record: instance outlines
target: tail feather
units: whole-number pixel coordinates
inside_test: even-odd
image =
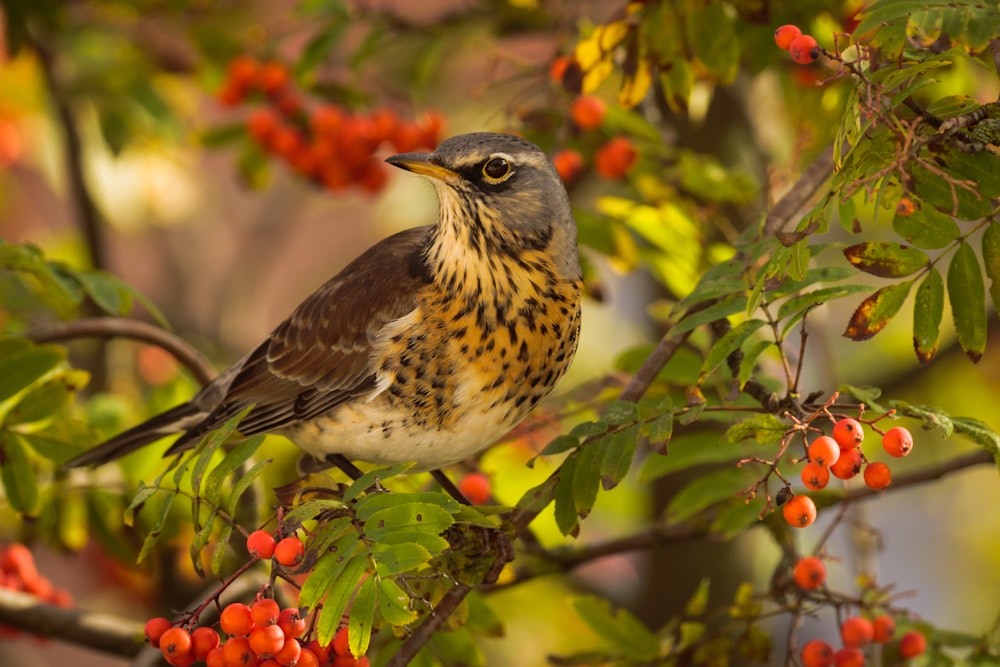
[[[99,445],[65,462],[61,467],[65,469],[70,468],[101,465],[131,453],[165,436],[184,431],[198,424],[205,416],[205,412],[190,401],[177,406],[129,429]]]

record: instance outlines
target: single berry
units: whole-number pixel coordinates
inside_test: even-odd
[[[225,663],[228,667],[237,667],[255,665],[260,661],[251,648],[247,637],[231,637],[223,644]]]
[[[281,650],[285,642],[285,635],[277,625],[256,626],[249,634],[248,639],[250,648],[258,657],[265,658],[271,658]]]
[[[617,180],[622,178],[633,165],[637,157],[637,152],[633,144],[627,137],[619,136],[611,139],[597,150],[594,160],[594,165],[597,172],[601,177],[607,180]]]
[[[474,505],[482,505],[489,502],[491,494],[491,486],[489,478],[485,475],[479,472],[470,472],[462,477],[459,482],[458,487],[462,494]]]
[[[299,609],[295,608],[286,608],[281,611],[278,620],[278,625],[282,630],[286,637],[295,638],[300,637],[306,630],[307,624]]]
[[[38,576],[38,574],[33,555],[29,548],[21,543],[13,543],[4,548],[0,553],[0,571],[10,574],[17,574],[23,579],[30,579]]]
[[[927,641],[923,634],[916,631],[908,631],[900,639],[899,651],[901,656],[906,659],[917,657],[925,652],[927,645]]]
[[[827,468],[836,463],[840,456],[841,449],[837,441],[830,437],[825,435],[817,437],[809,446],[808,451],[809,460]]]
[[[220,644],[220,638],[218,632],[212,628],[207,626],[203,626],[195,629],[191,634],[192,640],[192,653],[196,659],[202,660],[206,659],[207,655]]]
[[[792,41],[802,34],[801,29],[794,25],[788,24],[777,28],[774,33],[774,38],[778,47],[787,51]]]
[[[302,542],[298,537],[293,535],[284,538],[276,545],[274,556],[279,563],[288,567],[293,567],[301,563],[305,552],[305,548]]]
[[[793,578],[797,586],[804,590],[814,590],[819,588],[825,582],[826,572],[825,564],[818,558],[813,556],[809,556],[800,559],[796,564],[793,570]]]
[[[818,56],[818,45],[815,39],[809,35],[804,34],[797,37],[790,42],[788,50],[793,61],[799,64],[808,64],[814,61]]]
[[[570,183],[576,180],[583,172],[585,168],[585,163],[584,159],[580,153],[573,149],[563,149],[553,155],[552,160],[553,164],[564,183]]]
[[[817,512],[816,507],[812,499],[804,495],[796,495],[786,503],[783,508],[783,514],[785,519],[791,526],[799,528],[804,528],[812,524],[816,517]]]
[[[349,649],[348,634],[348,629],[346,626],[338,629],[331,644],[335,656],[348,657],[352,656],[352,655]]]
[[[280,613],[280,606],[274,599],[268,598],[261,598],[253,603],[250,608],[254,624],[258,627],[277,624]]]
[[[227,667],[225,655],[225,646],[220,644],[220,645],[213,649],[205,656],[204,660],[206,664],[206,667]]]
[[[272,657],[281,666],[286,667],[298,665],[302,651],[302,647],[297,639],[287,636],[281,649]]]
[[[159,647],[165,657],[177,656],[182,657],[191,653],[192,647],[192,638],[190,633],[185,629],[176,625],[164,632],[159,641]]]
[[[159,648],[159,642],[163,634],[168,630],[173,627],[173,623],[168,619],[161,617],[156,617],[147,621],[144,630],[145,639],[148,644],[155,648]]]
[[[227,70],[227,76],[228,82],[238,87],[247,88],[253,84],[257,76],[259,64],[255,59],[249,56],[243,55],[235,58],[229,62]]]
[[[332,661],[335,656],[334,648],[332,642],[325,646],[320,645],[317,639],[313,639],[307,646],[308,650],[316,656],[321,665],[327,665]]]
[[[867,619],[856,616],[845,619],[841,626],[841,637],[845,645],[850,647],[863,648],[872,642],[874,635],[873,623]]]
[[[241,637],[245,636],[253,629],[254,625],[253,617],[250,609],[246,604],[240,603],[231,603],[224,608],[220,615],[220,626],[223,631],[229,635],[235,637]]]
[[[834,654],[834,659],[833,664],[837,667],[864,667],[865,663],[865,657],[861,650],[854,647],[843,647]]]
[[[260,65],[257,74],[257,83],[261,90],[268,95],[275,96],[284,91],[290,80],[290,74],[288,69],[284,64],[277,62],[268,62]]]
[[[862,453],[857,449],[851,449],[849,450],[843,450],[840,457],[837,462],[830,467],[830,472],[837,478],[846,480],[854,477],[861,472],[863,461]]]
[[[251,533],[247,539],[247,550],[252,557],[258,559],[270,559],[273,555],[276,541],[273,535],[269,532],[262,530],[258,530]]]
[[[183,655],[176,655],[164,656],[165,661],[172,667],[191,667],[198,661],[192,653],[188,653]]]
[[[830,469],[815,462],[809,462],[802,468],[801,478],[804,485],[811,490],[821,490],[828,485],[830,477]]]
[[[321,664],[319,659],[315,653],[309,648],[303,647],[298,658],[297,667],[320,667]]]
[[[856,420],[849,418],[844,418],[835,423],[832,432],[833,439],[835,440],[841,449],[851,449],[860,446],[864,439],[864,433],[861,424]]]
[[[883,447],[887,453],[894,457],[903,457],[908,455],[912,449],[913,445],[913,438],[909,431],[903,427],[894,427],[886,432],[882,438],[882,443]]]
[[[865,467],[864,474],[864,480],[866,485],[873,490],[879,490],[883,489],[889,485],[891,481],[891,470],[885,463],[879,462],[872,462]]]
[[[881,615],[872,620],[873,630],[873,641],[881,644],[885,644],[891,641],[895,634],[896,625],[894,620],[891,616],[885,615]]]
[[[575,125],[579,128],[585,130],[592,130],[598,128],[602,123],[606,110],[606,105],[600,98],[593,95],[583,95],[576,98],[571,105],[571,116]]]
[[[803,646],[800,656],[804,667],[832,667],[834,659],[834,652],[832,647],[827,643],[821,640],[811,640]]]
[[[554,58],[551,62],[549,68],[549,76],[552,81],[557,84],[562,84],[564,75],[572,61],[572,56],[561,55]]]

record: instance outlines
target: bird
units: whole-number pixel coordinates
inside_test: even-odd
[[[62,464],[64,468],[103,465],[172,434],[181,433],[164,455],[176,455],[194,447],[203,436],[250,406],[237,431],[244,436],[266,433],[286,436],[315,462],[338,466],[356,478],[361,474],[354,461],[385,465],[413,463],[409,471],[440,473],[440,469],[477,455],[512,429],[552,390],[575,356],[580,331],[582,280],[574,218],[566,190],[553,164],[536,145],[516,135],[478,132],[450,137],[431,152],[402,153],[385,158],[390,165],[427,178],[434,187],[439,206],[437,223],[398,232],[373,245],[309,296],[258,345],[189,400],[131,428]]]

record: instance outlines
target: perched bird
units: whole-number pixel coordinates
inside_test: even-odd
[[[254,406],[238,427],[241,434],[281,433],[314,458],[344,467],[354,460],[385,464],[414,461],[414,471],[435,470],[479,453],[520,422],[561,378],[575,354],[580,324],[581,274],[576,243],[576,228],[565,189],[554,167],[535,145],[517,136],[474,132],[445,140],[434,152],[389,156],[389,164],[430,178],[439,199],[439,222],[394,234],[373,246],[312,294],[259,345],[189,400],[132,428],[67,462],[66,467],[104,464],[172,433],[183,433],[166,454],[182,453],[248,405]]]

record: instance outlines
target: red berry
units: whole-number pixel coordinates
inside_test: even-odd
[[[259,627],[277,624],[280,613],[280,606],[275,600],[268,598],[261,598],[253,603],[250,609],[255,626]]]
[[[164,632],[160,638],[159,647],[165,657],[177,656],[182,657],[191,653],[192,647],[192,638],[190,633],[185,629],[181,627],[175,626]]]
[[[890,616],[886,615],[881,615],[872,620],[873,630],[873,641],[877,643],[884,644],[889,642],[894,638],[896,626],[894,619]]]
[[[863,667],[865,664],[865,656],[859,649],[852,647],[843,647],[834,654],[834,663],[835,667]]]
[[[774,33],[774,38],[778,47],[784,50],[788,50],[791,42],[802,34],[801,29],[794,25],[783,25],[777,28]]]
[[[310,648],[302,648],[297,663],[297,667],[320,667],[320,661],[316,654]]]
[[[861,424],[856,420],[849,418],[844,418],[835,423],[832,432],[833,439],[835,440],[841,449],[851,449],[861,445],[864,438],[864,433]]]
[[[247,667],[259,664],[259,659],[254,653],[246,637],[232,637],[227,640],[223,646],[223,653],[227,667]]]
[[[317,658],[320,664],[325,666],[332,661],[334,654],[334,648],[332,642],[325,646],[320,645],[317,639],[313,639],[307,647],[309,651],[313,653]]]
[[[270,109],[256,109],[248,117],[246,123],[248,132],[260,145],[264,146],[269,145],[280,125],[279,115]]]
[[[302,542],[298,537],[293,535],[284,538],[276,545],[274,556],[279,563],[288,567],[292,567],[297,565],[302,561],[305,552],[305,548]]]
[[[306,631],[307,624],[299,609],[295,608],[286,608],[281,611],[278,620],[278,625],[282,630],[286,637],[296,638],[302,635]]]
[[[834,652],[831,646],[825,642],[820,640],[811,640],[804,645],[801,651],[801,659],[804,667],[832,667],[834,659]]]
[[[334,653],[338,656],[353,656],[349,650],[348,629],[346,626],[338,629],[331,644]]]
[[[818,46],[816,39],[809,35],[804,34],[797,37],[790,42],[788,49],[793,61],[799,64],[808,64],[814,61],[819,55]]]
[[[872,642],[874,635],[873,624],[867,619],[855,616],[846,619],[841,626],[841,636],[845,645],[850,647],[863,648]]]
[[[206,664],[206,667],[227,667],[225,655],[225,649],[223,645],[220,645],[213,649],[205,656],[204,660]]]
[[[13,543],[4,548],[0,553],[0,571],[10,574],[17,574],[23,579],[28,579],[35,578],[38,574],[32,552],[24,544],[18,543]]]
[[[474,505],[481,505],[485,504],[489,501],[491,494],[491,486],[489,478],[484,474],[477,472],[472,472],[463,476],[459,482],[458,488],[465,497]]]
[[[576,180],[582,173],[585,167],[585,163],[581,154],[577,151],[573,149],[565,149],[558,152],[552,157],[552,161],[560,177],[564,183],[570,183]]]
[[[281,649],[273,656],[275,661],[280,665],[284,667],[294,666],[298,664],[302,651],[301,645],[297,639],[287,636]]]
[[[885,451],[894,457],[903,457],[909,454],[913,446],[913,439],[911,434],[906,428],[900,427],[894,427],[886,432],[882,438],[882,444]]]
[[[192,653],[188,653],[183,655],[177,655],[163,656],[166,662],[173,667],[191,667],[198,661]]]
[[[196,628],[192,633],[192,653],[196,659],[205,660],[209,652],[219,646],[220,642],[220,638],[218,632],[211,627],[204,626]]]
[[[908,659],[919,656],[925,652],[927,645],[927,641],[923,634],[916,631],[908,631],[901,637],[899,651],[901,656]]]
[[[250,87],[256,79],[258,70],[259,64],[254,58],[245,55],[234,58],[228,65],[227,78],[229,83],[239,87],[246,88]]]
[[[554,58],[551,62],[549,68],[549,78],[555,83],[561,85],[563,82],[563,77],[572,60],[572,56],[562,55]]]
[[[812,499],[804,495],[796,495],[784,504],[783,509],[784,519],[793,527],[802,528],[806,527],[812,524],[816,518],[817,510]]]
[[[256,626],[249,634],[248,639],[251,650],[258,656],[265,659],[272,657],[281,650],[285,642],[285,635],[277,625]]]
[[[805,590],[814,590],[819,588],[825,582],[826,572],[825,564],[818,558],[813,556],[809,556],[800,559],[796,564],[793,571],[793,578],[797,586]]]
[[[173,623],[168,619],[161,617],[156,617],[147,621],[144,630],[145,639],[148,644],[155,648],[159,648],[159,643],[162,636],[166,631],[173,627]]]
[[[850,479],[857,475],[861,471],[863,460],[861,452],[856,449],[843,450],[840,457],[837,462],[830,467],[830,472],[836,477],[840,479]]]
[[[824,435],[818,437],[809,445],[808,452],[809,460],[825,467],[829,467],[835,463],[840,457],[841,449],[837,441],[830,437]]]
[[[627,137],[619,136],[612,139],[599,148],[595,155],[594,162],[595,169],[600,176],[608,180],[617,180],[623,177],[632,166],[637,158],[637,152],[632,143]]]
[[[830,478],[830,469],[815,462],[809,462],[802,468],[801,478],[807,489],[814,490],[821,490],[827,486]]]
[[[262,530],[258,530],[251,533],[247,539],[247,550],[253,558],[260,559],[270,559],[273,555],[276,541],[273,535],[269,532]]]
[[[290,80],[290,74],[287,67],[284,64],[276,62],[269,62],[261,65],[257,73],[257,83],[261,90],[269,95],[275,96],[284,91]]]
[[[579,128],[585,130],[592,130],[598,128],[602,123],[606,110],[606,105],[600,98],[593,95],[583,95],[576,98],[571,105],[571,116],[575,125]]]
[[[864,474],[864,480],[867,486],[874,490],[879,490],[883,489],[889,485],[891,481],[891,470],[885,463],[879,462],[874,462],[869,464],[865,467]]]
[[[220,628],[230,636],[239,637],[247,635],[253,629],[254,625],[253,617],[250,609],[246,604],[240,603],[231,603],[224,608],[220,615]]]

